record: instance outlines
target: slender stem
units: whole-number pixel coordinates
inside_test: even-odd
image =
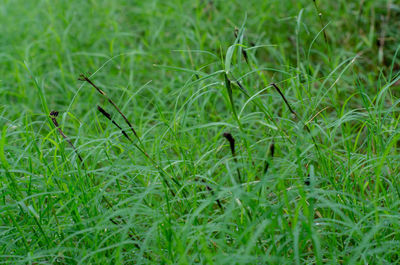
[[[57,129],[59,133],[69,144],[71,146],[78,157],[82,164],[83,166],[84,164],[83,160],[81,156],[71,141],[63,132],[59,126],[57,119],[56,119],[59,113],[56,111],[51,111],[50,113],[50,117],[52,121],[52,122]]]

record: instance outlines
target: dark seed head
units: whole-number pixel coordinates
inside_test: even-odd
[[[232,135],[231,133],[227,132],[223,134],[223,138],[224,136],[228,141],[230,145],[231,152],[234,157],[236,156],[235,151],[235,140]]]
[[[111,120],[111,115],[102,108],[103,107],[97,106],[98,111],[102,113],[104,116],[110,120]]]
[[[224,134],[223,132],[223,135],[229,142],[233,141],[234,143],[234,139],[231,133],[227,132],[225,132]]]
[[[238,37],[239,29],[236,27],[235,26],[234,33],[235,38],[237,38]]]
[[[310,182],[311,184],[310,180],[310,176],[309,173],[307,177],[304,181],[304,184],[308,186],[310,186]]]
[[[84,74],[80,74],[78,80],[81,81],[86,81],[86,76]]]

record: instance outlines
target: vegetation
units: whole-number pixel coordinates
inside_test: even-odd
[[[400,4],[391,0],[330,1],[296,0],[279,1],[159,0],[39,1],[3,0],[0,8],[0,264],[392,264],[400,264],[400,101],[399,48]]]

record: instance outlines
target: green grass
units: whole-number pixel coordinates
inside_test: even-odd
[[[339,1],[260,1],[157,0],[139,1],[118,0],[110,1],[3,1],[0,6],[0,264],[396,264],[400,263],[400,102],[399,47],[400,5],[392,0]],[[82,73],[108,95],[103,96],[87,82],[77,80]],[[131,123],[137,137],[108,99],[114,102]],[[103,114],[96,109],[101,106],[123,130],[126,136]],[[48,115],[53,110],[60,112],[57,117]]]

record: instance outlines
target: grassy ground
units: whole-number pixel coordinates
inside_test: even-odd
[[[400,127],[399,48],[400,4],[390,0],[331,1],[289,0],[210,1],[206,0],[90,1],[3,1],[0,6],[0,264],[13,264],[357,264],[400,264]],[[106,94],[98,93],[89,80]],[[133,126],[127,124],[118,109]]]

